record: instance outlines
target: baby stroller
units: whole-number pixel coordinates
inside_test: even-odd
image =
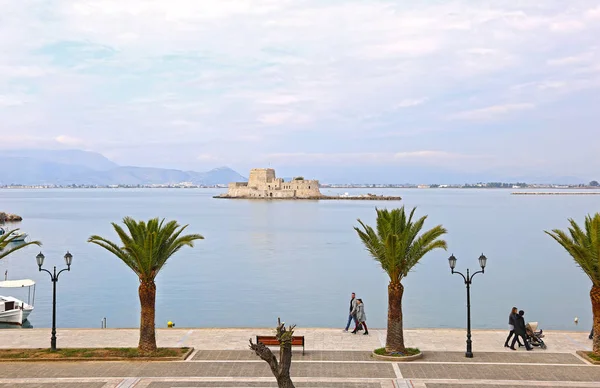
[[[542,349],[546,349],[547,347],[544,342],[542,338],[544,338],[543,330],[537,331],[538,327],[538,322],[530,322],[526,324],[526,332],[527,336],[526,340],[528,341],[530,345],[539,347]]]

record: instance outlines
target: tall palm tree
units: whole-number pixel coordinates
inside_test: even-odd
[[[5,233],[0,236],[0,260],[6,257],[16,251],[26,247],[26,246],[35,245],[40,246],[43,244],[39,241],[34,241],[19,243],[15,245],[10,248],[6,249],[18,236],[14,235],[11,237],[12,233],[19,230],[18,228],[13,230],[5,231]]]
[[[389,276],[390,280],[388,287],[388,313],[386,347],[386,352],[405,352],[403,329],[402,300],[404,289],[401,281],[418,262],[429,252],[437,248],[447,249],[447,242],[439,238],[448,232],[440,224],[420,234],[427,216],[422,217],[414,222],[413,219],[416,208],[413,208],[407,218],[404,206],[400,209],[386,210],[377,210],[376,230],[359,220],[361,228],[354,227],[367,250]]]
[[[156,290],[155,279],[159,272],[164,266],[169,258],[184,246],[192,247],[195,240],[204,239],[200,234],[181,235],[188,225],[181,226],[175,221],[170,221],[166,223],[164,219],[153,218],[148,221],[137,221],[129,217],[125,217],[122,222],[126,225],[127,231],[115,223],[111,224],[121,240],[122,246],[94,234],[87,240],[104,248],[119,258],[138,275],[140,283],[138,291],[141,307],[140,336],[138,348],[141,353],[151,353],[156,351],[155,324],[155,306]]]
[[[544,231],[562,246],[572,257],[576,263],[586,274],[592,282],[592,286],[590,292],[590,296],[592,305],[594,338],[593,339],[593,352],[600,357],[600,213],[597,213],[593,216],[587,214],[583,230],[573,219],[569,219],[570,226],[567,232],[558,229],[554,229],[550,232]]]

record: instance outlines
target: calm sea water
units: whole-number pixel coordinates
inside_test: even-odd
[[[72,270],[62,274],[58,283],[58,306],[57,323],[59,327],[100,327],[101,318],[107,317],[108,327],[136,327],[139,323],[138,280],[130,269],[99,247],[86,242],[90,235],[97,234],[117,240],[110,223],[128,215],[138,218],[165,217],[189,225],[189,231],[206,236],[192,249],[184,249],[170,260],[157,279],[157,327],[164,327],[169,319],[179,327],[231,327],[272,326],[278,316],[301,327],[343,327],[347,318],[349,294],[354,291],[365,303],[368,322],[374,327],[385,327],[387,306],[387,276],[365,251],[353,229],[357,218],[373,224],[376,207],[418,206],[418,215],[429,214],[426,226],[442,224],[448,229],[448,251],[436,251],[426,256],[405,280],[404,314],[406,327],[465,327],[466,291],[461,277],[450,274],[446,258],[453,252],[458,259],[457,270],[478,269],[477,257],[483,252],[489,258],[486,273],[475,277],[472,289],[472,319],[475,328],[506,328],[509,309],[514,305],[525,310],[527,319],[540,322],[541,327],[549,329],[588,330],[591,326],[590,281],[555,242],[543,233],[544,229],[566,228],[568,216],[581,221],[586,213],[600,211],[600,196],[512,196],[509,190],[430,190],[408,189],[368,191],[403,196],[402,202],[342,201],[272,201],[220,200],[211,198],[222,191],[209,189],[0,190],[0,210],[21,214],[25,220],[17,226],[42,242],[47,266],[64,267],[63,255],[68,249],[74,256]],[[37,281],[35,309],[29,320],[33,327],[49,327],[51,323],[51,283],[47,274],[38,272],[35,261],[36,247],[29,247],[0,262],[1,273],[8,271],[8,279],[29,278]],[[365,193],[366,189],[356,190],[322,190],[328,194],[344,192]],[[26,289],[9,291],[15,297],[27,298]],[[578,327],[573,323],[576,316],[580,318]]]

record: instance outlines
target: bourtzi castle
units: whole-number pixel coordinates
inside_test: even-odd
[[[270,168],[257,168],[250,171],[248,182],[241,182],[229,183],[227,194],[219,196],[223,198],[262,198],[267,199],[271,198],[278,199],[292,199],[296,198],[301,199],[321,198],[324,196],[320,193],[318,180],[305,180],[302,178],[295,178],[288,182],[281,178],[276,178],[275,170]]]

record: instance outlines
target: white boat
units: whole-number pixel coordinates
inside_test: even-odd
[[[11,242],[21,242],[26,240],[27,234],[18,230],[14,230],[8,237],[10,240],[11,238]],[[0,236],[1,236],[7,233],[4,229],[0,227]]]
[[[34,308],[33,305],[24,302],[16,298],[9,296],[0,296],[0,323],[3,323],[19,325],[23,325]],[[18,288],[29,287],[29,292],[28,303],[31,296],[31,287],[35,285],[35,281],[28,279],[24,279],[22,280],[12,280],[0,281],[0,288]],[[33,299],[35,298],[35,286],[34,288]]]

